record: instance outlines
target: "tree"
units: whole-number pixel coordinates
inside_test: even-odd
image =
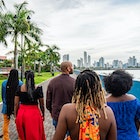
[[[1,16],[1,20],[0,25],[2,26],[0,30],[1,32],[2,30],[2,34],[0,36],[0,41],[6,45],[7,47],[6,37],[10,35],[12,35],[12,40],[14,43],[14,68],[18,68],[18,54],[17,47],[19,43],[17,39],[18,39],[19,34],[23,32],[27,32],[29,28],[29,25],[26,18],[28,17],[26,16],[32,13],[32,11],[27,10],[25,6],[28,4],[25,2],[21,3],[23,4],[18,5],[14,5],[16,11],[15,13],[9,12],[8,12],[5,14]]]
[[[28,21],[28,19],[34,12],[30,10],[27,9],[26,6],[28,3],[26,2],[24,2],[18,5],[14,5],[15,11],[15,13],[9,12],[2,16],[1,15],[1,19],[2,19],[0,23],[1,27],[0,26],[0,31],[2,31],[2,34],[0,36],[0,41],[6,45],[7,47],[6,37],[10,35],[12,35],[12,40],[14,43],[14,68],[18,68],[18,45],[21,49],[21,53],[23,51],[25,43],[26,41],[26,44],[30,44],[29,43],[34,41],[34,40],[40,43],[41,43],[41,40],[39,36],[42,32],[42,30],[37,27],[34,23]],[[20,39],[19,38],[21,34],[21,44],[18,39]],[[21,57],[24,58],[24,57],[25,56]]]
[[[0,0],[0,9],[3,9],[3,6],[5,9],[5,4],[3,0]]]
[[[3,43],[6,47],[7,45],[6,39],[7,33],[7,23],[6,25],[7,21],[7,15],[3,15],[1,12],[0,17],[0,42]]]
[[[46,51],[44,52],[46,56],[47,63],[50,67],[50,71],[52,74],[53,76],[54,71],[54,67],[57,65],[60,60],[60,55],[58,51],[59,49],[60,51],[59,47],[58,47],[55,45],[50,46],[46,45],[47,47]]]

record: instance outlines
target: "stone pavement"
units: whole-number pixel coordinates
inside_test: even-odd
[[[46,137],[47,140],[51,140],[55,131],[54,126],[52,124],[52,119],[50,114],[48,110],[45,108],[45,117],[44,126]],[[18,137],[15,124],[14,119],[14,118],[12,115],[10,122],[9,131],[10,135],[10,139],[13,140],[18,140]],[[44,103],[45,105],[46,98],[45,94],[46,95],[47,86],[49,82],[51,79],[48,80],[40,84],[41,85],[43,86],[44,98]],[[2,129],[3,119],[3,115],[0,113],[0,135],[2,135]],[[77,76],[75,74],[71,75],[71,76],[75,78]],[[1,105],[0,103],[0,112],[1,112],[2,103]],[[2,140],[2,138],[0,138],[0,140]]]

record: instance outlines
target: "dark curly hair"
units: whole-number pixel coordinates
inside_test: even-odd
[[[129,73],[124,70],[120,69],[116,70],[107,76],[105,76],[103,80],[104,82],[105,88],[107,92],[112,94],[115,97],[117,97],[127,93],[131,88],[133,84],[133,78]]]

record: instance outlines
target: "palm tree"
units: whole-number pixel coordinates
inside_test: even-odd
[[[19,34],[23,32],[23,31],[26,32],[29,30],[29,25],[26,18],[28,17],[26,16],[32,13],[32,11],[27,10],[26,7],[27,3],[25,2],[21,3],[23,4],[18,5],[14,5],[16,12],[17,13],[8,12],[0,17],[1,21],[0,22],[0,31],[2,31],[2,34],[0,36],[0,41],[6,45],[7,47],[7,44],[6,37],[10,35],[12,35],[12,40],[14,43],[14,68],[18,68],[18,55],[17,46],[19,43],[17,39],[18,39]]]
[[[5,7],[5,4],[3,0],[0,0],[0,9],[4,9],[2,8]]]
[[[13,43],[15,44],[14,51],[14,65],[15,63],[14,67],[17,68],[18,68],[18,57],[17,44],[18,46],[17,38],[20,34],[21,36],[21,48],[23,49],[24,44],[23,41],[23,35],[27,33],[29,31],[30,27],[28,20],[29,15],[30,15],[34,12],[30,10],[27,10],[26,5],[29,3],[25,2],[24,2],[18,5],[14,5],[15,9],[16,9],[16,13],[14,17],[13,14],[11,17],[12,21],[10,25],[13,24],[14,26],[13,25],[14,33],[14,38],[13,38],[15,42]]]
[[[54,68],[58,63],[60,60],[60,55],[58,51],[59,49],[60,51],[59,47],[55,46],[57,45],[48,46],[47,44],[47,48],[45,52],[43,53],[47,54],[46,57],[46,59],[49,66],[50,64],[50,71],[52,74],[53,76],[54,72]]]
[[[20,48],[21,58],[23,61],[24,63],[24,53],[25,47],[28,43],[28,46],[30,46],[30,43],[35,41],[36,42],[39,44],[41,44],[41,42],[40,35],[42,34],[42,30],[39,28],[38,28],[36,24],[28,20],[30,17],[34,12],[30,10],[27,9],[26,6],[28,3],[26,2],[24,2],[18,5],[14,5],[16,12],[14,13],[10,12],[5,14],[2,19],[3,22],[0,22],[0,31],[2,32],[0,35],[0,41],[6,45],[7,45],[6,38],[8,35],[12,35],[13,37],[12,41],[14,42],[14,67],[17,68],[18,68],[18,47]],[[21,35],[21,42],[20,44],[18,40]]]
[[[0,14],[0,42],[4,44],[6,47],[7,45],[6,37],[7,35],[7,23],[6,25],[8,16],[3,14]]]

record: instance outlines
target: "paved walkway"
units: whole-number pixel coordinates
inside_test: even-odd
[[[54,133],[54,128],[52,124],[52,120],[49,112],[46,108],[45,110],[45,119],[44,124],[45,132],[47,140],[51,140]],[[10,135],[10,139],[13,140],[18,140],[18,138],[15,124],[13,116],[10,121],[9,131]],[[40,84],[43,86],[44,95],[45,95],[47,88],[47,86],[49,81],[46,81]],[[2,134],[2,128],[3,120],[3,116],[4,115],[0,114],[0,134]],[[0,109],[1,111],[1,106],[3,105],[0,105]],[[46,98],[45,96],[44,100],[45,102],[45,98]],[[2,138],[0,138],[0,140],[2,140]]]
[[[44,125],[46,137],[47,140],[51,140],[55,131],[55,130],[52,124],[52,119],[48,110],[45,108],[45,118]],[[11,117],[9,129],[10,137],[11,140],[18,140],[18,138],[15,124],[14,120],[15,119]],[[44,101],[46,101],[46,96],[45,96],[48,84],[50,80],[48,80],[40,84],[41,85],[43,86],[43,90],[44,94],[45,98],[44,96]],[[2,135],[2,129],[3,119],[3,115],[0,113],[0,135]],[[2,104],[0,104],[0,111],[1,111]],[[76,75],[71,75],[72,77],[76,77]],[[2,138],[0,138],[0,140],[2,140]]]

